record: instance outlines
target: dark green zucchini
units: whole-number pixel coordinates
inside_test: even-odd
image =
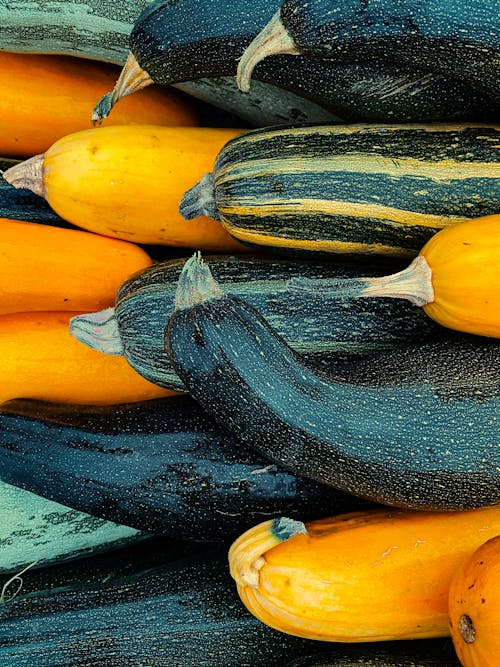
[[[277,57],[257,68],[255,76],[261,83],[287,91],[295,96],[295,122],[323,122],[337,118],[403,122],[415,120],[485,119],[489,117],[491,110],[486,99],[466,85],[429,72],[413,63],[407,69],[386,63],[361,63],[355,58],[352,64],[324,64],[303,58]],[[112,106],[121,98],[153,82],[169,85],[206,78],[235,76],[242,52],[279,7],[279,0],[255,0],[249,3],[244,0],[158,0],[145,8],[135,23],[129,39],[130,56],[114,90],[100,101],[94,110],[94,121],[99,122],[108,115]],[[267,107],[268,101],[263,95],[261,104]]]
[[[226,551],[209,552],[204,550],[200,555],[174,561],[152,569],[144,569],[136,574],[84,586],[68,586],[50,591],[38,591],[15,599],[0,606],[0,664],[11,667],[278,667],[310,651],[312,642],[275,631],[257,620],[242,605],[228,571]],[[328,643],[314,642],[315,650],[326,650]]]
[[[452,340],[402,346],[356,366],[356,373],[345,377],[310,372],[260,314],[243,301],[224,295],[205,266],[196,256],[187,262],[180,278],[176,301],[177,307],[166,328],[166,348],[176,370],[193,397],[237,437],[263,454],[266,458],[300,474],[366,498],[404,508],[458,510],[500,503],[500,341],[493,339],[459,336]]]
[[[246,89],[251,68],[263,57],[281,53],[300,55],[333,63],[354,61],[371,63],[388,62],[412,68],[417,62],[419,67],[464,82],[488,98],[500,111],[500,16],[496,0],[400,0],[396,3],[390,0],[365,1],[353,0],[284,0],[281,7],[247,50],[241,61],[239,74],[242,87]]]
[[[298,252],[361,253],[411,257],[416,255],[430,237],[443,226],[498,212],[500,205],[499,129],[487,126],[443,125],[417,125],[372,125],[318,126],[254,130],[229,141],[218,155],[212,174],[205,175],[184,197],[180,206],[181,213],[187,220],[205,214],[221,220],[228,232],[240,241],[251,245]]]
[[[47,404],[33,401],[14,401],[4,404],[0,410],[0,479],[6,482],[98,517],[136,528],[176,538],[206,541],[231,540],[256,523],[283,513],[291,516],[311,519],[357,508],[360,504],[358,500],[320,484],[296,476],[273,465],[237,441],[224,429],[216,424],[189,396],[175,396],[160,400],[117,406],[90,407]]]
[[[359,275],[359,267],[316,262],[310,263],[258,258],[212,256],[204,259],[225,292],[243,298],[260,311],[308,365],[324,369],[350,362],[354,356],[363,356],[407,342],[448,336],[445,329],[434,323],[418,308],[392,299],[359,301],[355,299],[306,300],[287,291],[287,281],[294,276],[320,277],[324,276],[351,277]],[[70,330],[73,336],[92,347],[107,353],[124,354],[131,366],[145,378],[163,387],[184,391],[184,387],[172,367],[164,351],[163,328],[173,310],[176,286],[185,258],[154,265],[130,277],[119,289],[114,310],[77,316],[71,320]],[[382,275],[383,267],[370,271]]]

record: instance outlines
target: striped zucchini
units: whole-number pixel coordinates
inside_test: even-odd
[[[214,418],[227,426],[238,439],[261,452],[266,458],[295,472],[371,500],[412,509],[458,510],[500,503],[500,344],[499,340],[472,336],[397,348],[358,365],[351,376],[310,372],[256,310],[243,301],[223,294],[208,270],[196,257],[187,262],[180,277],[176,300],[177,308],[168,323],[165,336],[167,350],[175,369],[192,395]]]
[[[0,506],[1,510],[0,531],[0,573],[17,572],[34,563],[38,567],[83,557],[101,551],[112,549],[144,539],[148,535],[132,528],[110,522],[73,509],[1,481],[0,486]],[[0,590],[5,581],[0,581]]]
[[[213,256],[204,259],[225,292],[245,299],[261,313],[308,365],[326,369],[352,362],[354,358],[414,341],[435,339],[448,335],[445,329],[433,323],[417,307],[391,299],[358,301],[353,299],[304,300],[301,294],[287,292],[287,281],[294,276],[351,278],[359,274],[359,268],[352,266],[334,266],[330,263],[310,263],[258,258]],[[164,351],[163,331],[166,321],[173,311],[175,291],[184,260],[179,259],[156,264],[131,276],[118,290],[115,309],[75,316],[71,321],[70,331],[78,340],[105,353],[124,354],[131,366],[146,379],[163,387],[185,391]],[[370,271],[379,275],[383,269]]]
[[[440,228],[467,219],[497,213],[500,208],[500,130],[489,126],[408,125],[384,126],[352,125],[348,126],[321,126],[258,130],[247,133],[227,143],[217,157],[213,171],[184,195],[180,208],[183,217],[190,219],[205,213],[221,220],[228,231],[238,240],[253,246],[271,246],[277,249],[334,253],[373,253],[405,257],[415,256],[429,238]]]

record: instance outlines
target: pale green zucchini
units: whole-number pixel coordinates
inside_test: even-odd
[[[180,206],[181,214],[188,220],[203,214],[221,220],[228,232],[240,241],[253,246],[267,246],[288,251],[367,254],[407,257],[415,256],[431,236],[443,227],[472,218],[497,213],[500,209],[500,132],[498,128],[484,125],[364,125],[360,124],[261,129],[246,133],[228,142],[218,155],[213,172],[204,176],[184,197]]]
[[[134,543],[147,537],[149,534],[77,511],[0,481],[0,574],[17,572],[34,563],[39,567],[47,564],[69,560]],[[0,578],[0,591],[7,581],[9,577]]]

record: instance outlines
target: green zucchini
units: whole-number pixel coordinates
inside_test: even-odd
[[[10,667],[104,667],[279,667],[311,650],[311,642],[278,632],[261,623],[244,608],[240,601],[228,571],[226,550],[211,552],[203,550],[201,554],[167,563],[155,568],[148,567],[133,574],[90,585],[71,585],[49,591],[37,591],[25,596],[21,595],[0,607],[0,664]],[[314,643],[315,648],[326,649],[327,643]]]
[[[499,130],[490,126],[437,125],[418,126],[401,125],[389,126],[319,126],[254,130],[232,140],[219,152],[213,171],[186,193],[180,205],[181,214],[188,220],[204,214],[220,220],[230,234],[248,245],[305,252],[380,254],[405,257],[415,256],[429,238],[442,227],[470,218],[497,213],[500,206]]]
[[[260,258],[212,256],[204,259],[226,293],[245,299],[261,312],[307,364],[324,369],[351,363],[353,357],[359,357],[411,341],[433,339],[448,335],[445,329],[435,324],[419,309],[407,303],[397,303],[392,299],[359,301],[345,299],[304,301],[300,294],[294,295],[287,291],[287,281],[294,276],[321,277],[319,276],[353,277],[359,275],[359,268],[352,266],[336,266],[329,263],[311,263]],[[70,331],[78,340],[105,353],[123,354],[134,369],[145,378],[163,387],[184,391],[184,387],[175,373],[165,353],[162,330],[173,309],[176,285],[185,259],[178,259],[156,264],[135,274],[122,284],[117,294],[115,308],[100,312],[76,316],[71,320]],[[382,269],[373,268],[371,273],[381,274]]]
[[[267,458],[295,472],[371,500],[410,509],[456,510],[500,504],[500,340],[462,335],[453,339],[398,347],[356,366],[356,372],[347,377],[310,372],[260,314],[243,301],[223,294],[207,268],[196,256],[187,262],[180,277],[176,300],[177,308],[167,324],[165,335],[166,347],[175,369],[192,395],[214,418],[227,426],[237,438],[262,453]]]
[[[0,573],[19,571],[35,562],[37,567],[51,563],[80,558],[101,551],[117,548],[125,544],[131,544],[145,538],[147,534],[132,528],[110,522],[73,509],[16,487],[1,481],[0,486],[0,505],[1,511],[0,532]]]

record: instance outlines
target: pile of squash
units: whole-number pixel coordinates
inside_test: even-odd
[[[500,20],[490,0],[378,3],[331,0],[128,0],[121,2],[58,0],[52,3],[15,3],[0,9],[0,276],[0,663],[13,667],[99,666],[398,667],[497,667],[500,663],[500,165]]]

